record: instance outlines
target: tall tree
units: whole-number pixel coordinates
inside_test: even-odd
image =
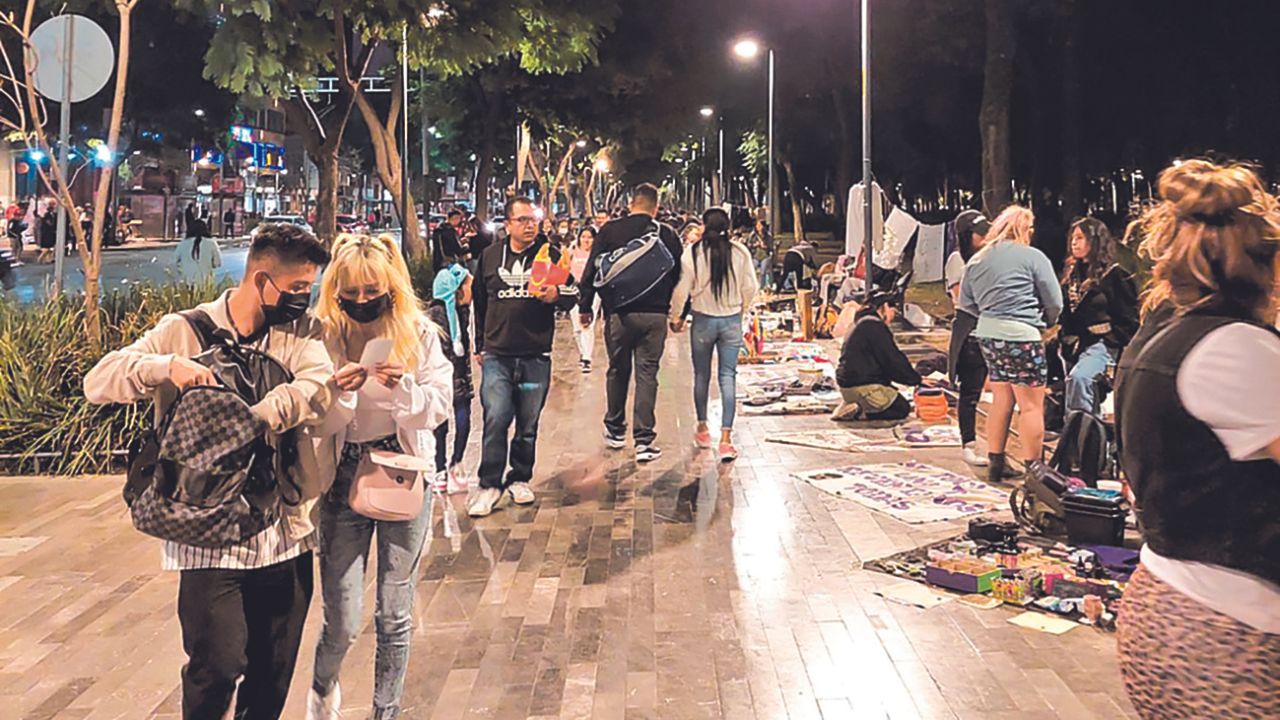
[[[986,53],[982,105],[979,117],[979,125],[982,142],[982,195],[984,212],[992,217],[1012,201],[1012,171],[1010,125],[1010,109],[1014,78],[1013,65],[1017,44],[1015,24],[1017,18],[1014,0],[985,0],[986,36]]]

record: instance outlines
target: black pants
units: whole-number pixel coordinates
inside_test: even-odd
[[[460,404],[454,404],[454,423],[455,435],[452,456],[449,455],[447,442],[449,426],[448,420],[441,424],[434,432],[436,444],[436,471],[441,472],[452,466],[460,464],[464,458],[470,432],[471,420],[471,403],[469,399]]]
[[[637,446],[652,444],[656,437],[655,407],[658,386],[657,375],[668,331],[667,316],[661,313],[633,313],[624,315],[611,315],[607,317],[605,336],[609,365],[607,376],[607,412],[604,422],[606,428],[614,437],[624,437],[626,432],[626,405],[633,368],[635,372],[635,393],[633,413],[633,436]]]
[[[976,442],[976,418],[977,408],[987,376],[987,368],[978,343],[974,337],[970,336],[965,341],[957,358],[956,375],[959,387],[958,419],[962,443],[967,444]]]
[[[884,410],[874,413],[865,413],[862,419],[869,420],[875,420],[896,421],[905,419],[911,414],[912,408],[911,403],[899,394],[890,406]]]
[[[307,552],[295,559],[255,570],[188,570],[181,573],[178,604],[178,613],[188,662],[182,673],[184,720],[220,720],[236,695],[234,720],[277,720],[283,710],[295,665],[313,585],[312,553]],[[243,675],[238,690],[235,683]]]

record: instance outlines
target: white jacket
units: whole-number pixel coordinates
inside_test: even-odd
[[[388,399],[375,401],[377,409],[386,409],[393,417],[403,452],[433,462],[435,454],[434,430],[453,416],[453,365],[444,354],[441,342],[441,333],[434,323],[424,318],[420,335],[422,346],[417,366],[405,374],[398,387],[390,391]],[[334,481],[343,448],[361,396],[356,390],[339,394],[316,435],[320,438],[317,456],[322,464],[322,491],[327,491]],[[349,363],[346,346],[341,338],[326,336],[326,346],[337,369]],[[372,375],[367,382],[376,382]],[[362,402],[370,402],[367,395]]]

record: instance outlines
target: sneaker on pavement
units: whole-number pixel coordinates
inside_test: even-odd
[[[694,440],[695,447],[702,449],[710,449],[712,446],[712,438],[709,429],[705,431],[695,431]]]
[[[721,462],[732,462],[736,460],[738,456],[735,446],[731,443],[725,443],[723,442],[719,444],[719,457]]]
[[[337,683],[327,695],[320,695],[313,687],[309,692],[305,720],[340,720],[341,692]]]
[[[639,463],[646,463],[651,462],[660,458],[662,453],[661,449],[653,445],[639,445],[636,449],[636,461]]]
[[[626,445],[626,441],[625,437],[613,435],[607,428],[603,435],[606,447],[610,449],[623,449]]]
[[[978,452],[976,443],[971,443],[964,445],[962,453],[964,462],[973,467],[987,467],[989,464],[989,459],[982,454]]]
[[[589,374],[592,370],[592,364],[590,359],[582,359],[580,362],[580,369],[583,374]]]
[[[449,469],[448,474],[446,492],[451,495],[467,492],[471,485],[471,478],[470,474],[462,464],[456,464]]]
[[[537,499],[528,482],[515,482],[508,489],[512,497],[512,500],[515,504],[523,506],[533,504]]]
[[[447,491],[450,473],[446,471],[439,471],[435,473],[432,482],[432,492],[443,493]]]
[[[502,491],[496,488],[478,488],[468,501],[467,512],[470,517],[484,517],[491,514],[503,495]]]

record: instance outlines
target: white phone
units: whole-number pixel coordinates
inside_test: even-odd
[[[359,364],[365,368],[368,372],[373,373],[376,364],[388,362],[393,346],[393,341],[388,338],[376,338],[369,341],[364,348]]]

